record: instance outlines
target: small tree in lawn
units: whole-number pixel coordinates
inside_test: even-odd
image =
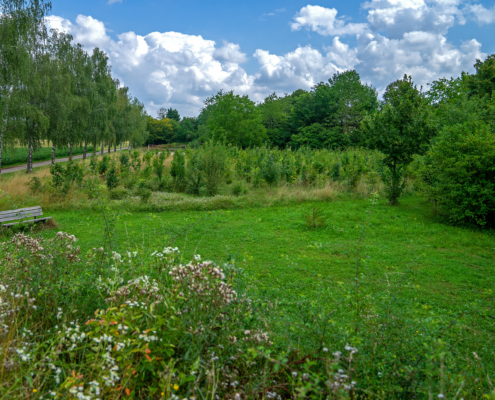
[[[185,158],[184,154],[180,151],[176,151],[172,160],[170,173],[173,178],[174,182],[175,189],[180,192],[184,191],[185,187]]]
[[[412,162],[414,154],[420,154],[424,152],[435,131],[430,116],[428,105],[423,95],[414,84],[410,76],[405,75],[402,79],[396,81],[388,86],[384,95],[385,102],[380,112],[371,115],[363,121],[362,125],[364,136],[370,148],[374,148],[384,153],[385,157],[383,161],[382,178],[387,188],[388,199],[392,205],[396,204],[405,186],[405,181],[404,177],[407,166]]]

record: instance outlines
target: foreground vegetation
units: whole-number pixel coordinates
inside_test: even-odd
[[[126,152],[39,171],[30,176],[14,174],[1,181],[1,210],[39,204],[58,224],[27,235],[5,232],[0,273],[2,318],[2,395],[9,398],[270,398],[480,398],[491,393],[495,368],[493,356],[493,233],[486,229],[452,226],[415,192],[413,168],[399,206],[391,207],[386,197],[386,186],[380,181],[380,153],[360,150],[345,152],[300,152],[244,151],[209,146],[182,154]]]

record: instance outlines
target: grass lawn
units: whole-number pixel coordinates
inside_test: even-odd
[[[257,289],[280,299],[312,298],[320,279],[337,284],[341,282],[352,283],[356,273],[356,254],[357,246],[371,201],[354,199],[273,207],[201,212],[125,213],[114,215],[117,250],[122,251],[138,247],[150,253],[172,244],[179,247],[187,262],[196,253],[220,263],[237,257],[238,263],[256,283]],[[402,199],[400,206],[390,208],[385,199],[379,199],[373,210],[360,253],[360,272],[364,274],[363,284],[376,289],[399,284],[403,296],[428,308],[451,310],[463,309],[466,304],[477,303],[488,312],[493,309],[493,284],[495,277],[495,236],[493,231],[483,231],[449,226],[432,215],[427,204],[412,196]],[[57,229],[41,233],[49,238],[60,230],[76,235],[83,250],[101,246],[104,231],[102,214],[94,211],[49,212],[58,225]],[[328,218],[326,227],[313,230],[307,228],[302,218],[314,205],[325,211]]]

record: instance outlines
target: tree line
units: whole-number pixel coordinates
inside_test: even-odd
[[[27,172],[32,171],[32,154],[47,141],[52,142],[52,164],[55,159],[55,148],[69,148],[69,158],[72,159],[72,148],[79,145],[84,147],[84,159],[89,145],[93,146],[93,155],[98,145],[108,146],[108,151],[125,143],[136,146],[143,144],[147,138],[147,116],[143,104],[131,96],[127,87],[123,87],[118,80],[112,78],[110,64],[105,53],[96,47],[90,55],[80,44],[74,44],[72,36],[55,30],[47,31],[46,18],[52,4],[43,0],[0,0],[0,168],[3,149],[7,146],[24,146],[28,147]]]

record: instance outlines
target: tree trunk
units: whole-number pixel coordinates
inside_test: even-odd
[[[2,127],[1,126],[0,139],[0,172],[1,174],[2,164],[3,144],[4,136],[6,130],[8,118],[8,102],[7,104],[5,114]]]
[[[115,153],[117,149],[117,145],[115,143],[114,145],[114,153]]]
[[[74,144],[70,143],[69,152],[69,162],[72,162],[73,160],[72,154],[73,152],[73,145]]]
[[[33,167],[32,159],[33,153],[33,143],[32,139],[30,139],[29,146],[27,164],[27,173],[32,173]]]
[[[85,141],[83,156],[83,160],[85,160],[87,156],[87,142]]]
[[[122,151],[122,141],[120,144],[120,151]]]
[[[53,166],[55,165],[55,161],[56,149],[54,144],[52,143],[51,160],[51,165]]]
[[[102,141],[101,148],[101,155],[105,154],[104,153],[104,141]]]
[[[111,152],[111,145],[109,142],[108,147],[108,154],[112,153]]]
[[[130,151],[131,150],[131,146],[129,141],[128,146],[128,151]]]
[[[0,135],[0,172],[1,174],[2,165],[2,161],[3,145],[3,134],[4,136],[3,130],[3,126],[2,128],[2,133]]]

